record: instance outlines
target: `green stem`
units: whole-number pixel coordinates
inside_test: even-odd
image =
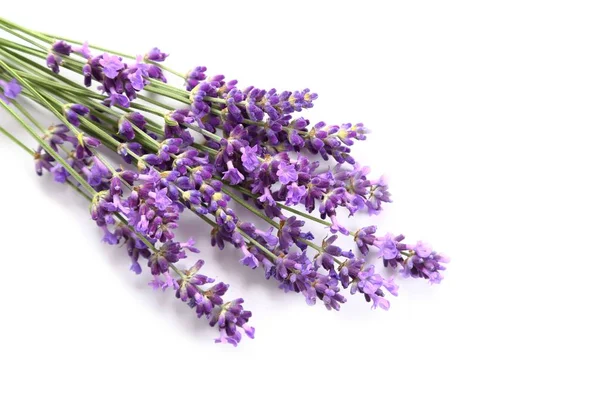
[[[269,218],[257,209],[248,204],[248,203],[236,195],[232,192],[228,190],[223,187],[221,190],[235,201],[251,212],[255,215],[262,219],[274,227],[280,230],[280,226],[276,222]]]
[[[12,22],[4,18],[0,17],[0,23],[13,29],[26,33],[35,38],[39,40],[43,41],[47,43],[51,43],[53,42],[52,38],[47,35],[28,29]]]
[[[19,33],[13,29],[11,29],[5,25],[1,24],[0,23],[0,28],[9,33],[31,44],[42,49],[43,50],[48,50],[47,47],[31,39],[27,36],[23,35]]]
[[[186,79],[186,75],[182,74],[175,70],[168,67],[162,63],[154,62],[156,61],[147,60],[147,63],[155,65],[164,70],[170,72],[170,73],[179,77],[183,79]]]
[[[13,142],[20,147],[30,155],[33,156],[35,155],[35,152],[20,141],[14,136],[6,130],[1,126],[0,127],[0,132],[10,139]]]
[[[38,135],[35,132],[24,120],[7,105],[3,102],[0,101],[0,105],[10,113],[30,134],[46,152],[64,167],[75,180],[82,186],[91,194],[96,194],[95,189],[92,188],[83,177],[82,177],[56,152]]]
[[[47,54],[39,50],[28,47],[2,38],[0,38],[0,45],[3,47],[7,47],[12,48],[18,51],[35,56],[41,58],[46,58]]]

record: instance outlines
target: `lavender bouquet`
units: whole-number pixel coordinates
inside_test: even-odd
[[[360,294],[375,308],[389,309],[386,294],[397,295],[396,277],[422,278],[439,284],[448,259],[421,242],[405,243],[403,234],[378,234],[375,225],[349,231],[339,212],[352,216],[359,213],[377,214],[391,200],[385,180],[369,177],[369,168],[360,165],[351,155],[351,145],[366,138],[368,131],[361,123],[334,125],[312,123],[298,114],[311,107],[318,96],[309,90],[295,91],[266,90],[251,86],[241,89],[222,75],[208,76],[206,66],[197,66],[184,75],[163,65],[167,55],[155,47],[143,56],[132,56],[25,28],[0,18],[0,28],[9,34],[10,39],[0,39],[0,105],[37,142],[37,149],[31,149],[0,125],[0,131],[33,157],[37,175],[49,174],[89,200],[91,218],[104,233],[103,241],[110,245],[124,245],[131,259],[131,272],[142,274],[142,259],[152,273],[151,288],[172,291],[201,317],[205,317],[221,332],[216,342],[239,344],[243,333],[254,338],[254,328],[248,324],[252,312],[245,310],[243,299],[227,299],[228,285],[202,274],[202,259],[186,270],[178,262],[199,250],[193,240],[179,241],[175,236],[180,216],[186,209],[211,228],[211,245],[239,252],[242,267],[260,270],[267,280],[273,280],[286,292],[302,293],[309,305],[321,303],[328,309],[338,310],[347,299],[343,293]],[[56,124],[45,128],[33,117],[24,104],[36,103],[56,118]],[[386,279],[365,259],[372,251],[393,274]],[[318,238],[304,227],[307,221],[323,225],[327,236]],[[249,211],[256,221],[242,220],[233,209],[235,203]],[[110,161],[115,155],[123,160],[118,166]],[[167,75],[178,81],[175,85],[167,84]]]

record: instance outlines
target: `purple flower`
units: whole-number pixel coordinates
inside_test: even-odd
[[[419,241],[416,244],[413,249],[418,256],[422,258],[426,258],[430,256],[432,252],[432,249],[430,245],[426,243]]]
[[[433,284],[442,282],[443,277],[440,272],[447,268],[443,265],[451,260],[443,254],[439,254],[432,250],[430,246],[422,242],[418,242],[416,245],[407,247],[413,250],[414,254],[400,261],[403,266],[405,275],[409,275],[416,278],[422,278],[427,279]]]
[[[70,123],[75,126],[80,126],[80,121],[79,117],[89,115],[90,109],[80,104],[69,104],[64,107],[65,116]]]
[[[229,168],[223,175],[224,179],[226,180],[233,185],[237,185],[243,181],[244,180],[244,176],[239,172],[237,168],[234,167],[232,162],[230,160],[228,163],[228,168]]]
[[[298,174],[294,165],[289,164],[281,163],[277,172],[277,176],[279,177],[279,182],[285,185],[289,184],[291,182],[297,181],[298,177]]]
[[[145,59],[148,60],[158,62],[166,61],[165,60],[168,56],[168,54],[162,52],[157,48],[155,47],[152,49],[146,54]]]
[[[103,72],[106,77],[112,79],[116,78],[121,70],[124,68],[124,64],[122,62],[120,57],[107,54],[109,53],[104,53],[102,57],[99,61],[100,64],[103,68]]]
[[[8,104],[10,103],[9,99],[15,99],[21,92],[21,87],[18,83],[16,79],[14,79],[9,82],[3,81],[5,80],[0,80],[0,88],[3,90],[0,93],[0,100]]]
[[[129,141],[130,141],[134,140],[135,136],[135,132],[132,123],[125,117],[127,116],[123,116],[119,119],[118,124],[118,133],[124,137]]]
[[[145,85],[144,75],[142,70],[138,68],[135,72],[131,73],[128,75],[129,81],[132,86],[134,90],[139,91],[143,89]]]
[[[260,164],[257,155],[257,146],[250,147],[246,146],[239,149],[242,154],[241,158],[243,166],[246,171],[250,172],[256,169]]]
[[[124,108],[128,108],[130,104],[130,100],[129,99],[126,95],[113,91],[110,95],[108,99],[105,100],[105,104],[106,103],[112,106],[116,105],[120,106]]]
[[[52,172],[55,181],[59,183],[65,183],[67,180],[68,176],[69,176],[67,172],[61,165],[57,163],[56,165],[51,168],[50,172]]]
[[[395,259],[398,254],[398,250],[396,246],[396,242],[391,234],[388,234],[382,238],[378,240],[374,243],[379,249],[379,257],[383,257],[386,260]]]
[[[294,182],[287,187],[288,191],[286,197],[286,205],[292,205],[300,203],[306,194],[307,190],[304,186],[298,186],[296,182]]]
[[[254,269],[259,265],[258,259],[251,253],[248,250],[246,246],[242,246],[241,249],[244,255],[244,256],[240,261],[242,264],[251,268]]]
[[[66,56],[69,56],[73,50],[72,51],[72,47],[69,44],[64,41],[60,40],[61,41],[56,41],[52,46],[52,51],[53,51]]]
[[[388,191],[388,187],[386,182],[383,177],[378,180],[373,182],[372,185],[371,194],[367,201],[367,205],[370,214],[378,214],[381,210],[381,204],[384,202],[388,203],[391,202],[391,196]]]
[[[294,243],[301,249],[305,249],[307,245],[302,241],[306,239],[310,240],[313,238],[312,234],[302,232],[301,228],[305,225],[305,221],[297,219],[294,215],[285,220],[280,229],[278,234],[280,242],[280,246],[282,250],[287,251]]]
[[[77,55],[78,54],[84,58],[88,59],[92,58],[92,55],[87,41],[80,46],[77,46],[73,47],[73,53],[74,51]]]
[[[238,331],[238,327],[242,329],[249,338],[254,338],[255,330],[248,325],[248,321],[252,314],[251,312],[244,310],[242,304],[245,301],[242,299],[236,299],[219,307],[214,309],[210,321],[210,325],[213,326],[217,325],[221,333],[220,337],[214,340],[217,343],[225,343],[237,346],[242,337],[240,332]]]
[[[377,228],[376,226],[369,226],[358,230],[355,236],[355,240],[359,249],[362,254],[366,256],[369,252],[369,246],[373,246],[377,239],[375,235]]]
[[[130,270],[134,272],[134,273],[138,275],[141,274],[142,270],[141,266],[140,265],[136,260],[130,267]]]
[[[94,187],[101,186],[103,179],[111,176],[111,174],[107,167],[98,159],[93,156],[92,165],[87,175],[87,180],[90,185]]]
[[[59,66],[62,64],[62,58],[59,56],[52,53],[49,53],[46,59],[46,64],[54,73],[58,74],[60,70]]]
[[[188,73],[186,77],[186,90],[190,91],[197,86],[200,82],[205,80],[206,76],[205,71],[206,73],[207,68],[203,66],[198,66]]]
[[[46,64],[54,73],[58,74],[60,70],[61,69],[59,67],[62,61],[63,60],[59,57],[51,53],[47,56],[46,60]]]
[[[147,284],[154,290],[164,289],[164,283],[165,283],[161,278],[160,280],[160,275],[157,275],[153,277],[153,279]],[[137,273],[137,266],[132,265],[131,270]],[[141,267],[140,269],[140,274],[141,272]]]
[[[190,299],[195,299],[200,292],[199,286],[201,286],[205,284],[214,282],[214,279],[208,277],[199,273],[199,271],[204,264],[204,260],[198,260],[192,268],[184,272],[184,276],[180,279],[177,282],[178,289],[175,296],[186,302]]]
[[[168,197],[167,192],[167,188],[164,188],[156,192],[150,192],[148,196],[155,201],[153,201],[153,202],[157,209],[161,210],[165,210],[166,208],[172,204],[172,200]]]
[[[340,271],[340,280],[344,288],[350,287],[351,294],[358,292],[364,294],[367,301],[373,301],[373,308],[389,309],[390,304],[388,300],[384,298],[383,288],[394,296],[398,296],[398,287],[394,282],[392,278],[386,280],[380,275],[376,273],[373,265],[366,265],[363,259],[353,259],[344,263]]]

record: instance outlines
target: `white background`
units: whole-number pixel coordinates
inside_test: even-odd
[[[131,53],[141,53],[156,45],[172,54],[169,65],[182,71],[199,64],[248,85],[295,89],[309,87],[321,94],[310,119],[332,122],[362,121],[373,130],[369,140],[354,147],[357,159],[388,176],[394,201],[375,221],[384,231],[403,232],[411,242],[422,238],[453,258],[442,285],[403,281],[389,312],[371,311],[366,303],[353,299],[338,313],[306,305],[301,295],[285,294],[258,272],[241,267],[231,249],[222,253],[206,244],[208,230],[199,220],[187,219],[182,229],[200,240],[207,271],[231,284],[232,295],[245,297],[257,334],[255,340],[244,340],[237,349],[211,343],[216,333],[169,293],[153,293],[146,284],[150,277],[131,274],[124,250],[103,245],[83,200],[47,179],[37,179],[30,158],[0,136],[1,209],[0,369],[0,399],[62,398],[259,398],[478,398],[598,398],[598,315],[599,241],[598,146],[600,98],[600,12],[595,1],[502,1],[324,2],[147,2],[105,1],[90,3],[15,1],[3,3],[2,16],[27,26],[78,38]],[[1,123],[25,139],[25,133],[1,114]]]

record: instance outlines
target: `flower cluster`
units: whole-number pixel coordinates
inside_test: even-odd
[[[292,114],[312,107],[317,95],[307,90],[292,92],[267,91],[252,87],[243,90],[237,89],[237,81],[226,81],[223,75],[207,76],[205,67],[197,67],[188,73],[185,86],[188,91],[189,108],[176,109],[166,114],[153,149],[137,143],[139,134],[146,133],[147,122],[140,112],[128,113],[119,119],[117,137],[123,141],[119,152],[127,163],[137,159],[150,166],[150,176],[161,183],[164,198],[187,208],[200,215],[213,215],[212,245],[223,249],[228,242],[241,252],[241,263],[252,268],[263,267],[266,277],[278,280],[283,290],[303,293],[310,304],[320,298],[328,308],[338,308],[345,300],[337,287],[350,288],[350,294],[360,292],[376,306],[387,308],[382,288],[395,295],[396,287],[376,273],[373,266],[365,262],[370,246],[377,246],[384,266],[402,269],[402,275],[428,279],[432,283],[439,283],[446,259],[434,252],[424,257],[415,251],[421,245],[403,245],[400,240],[390,243],[390,235],[376,238],[370,227],[353,233],[338,218],[339,209],[344,208],[351,215],[364,211],[376,215],[391,199],[385,179],[369,179],[369,168],[359,165],[350,155],[350,146],[357,140],[365,140],[367,132],[363,124],[327,125],[321,122],[311,127],[309,121],[301,117],[293,119]],[[308,255],[307,244],[314,239],[314,234],[303,230],[304,220],[283,214],[283,206],[302,206],[309,214],[316,210],[334,234],[353,235],[362,257],[355,257],[351,250],[343,250],[327,240],[336,241],[336,235],[324,241],[313,258]],[[277,234],[259,230],[252,223],[241,221],[229,206],[230,196],[223,191],[224,184],[241,190],[246,200],[254,203],[255,210],[273,221]],[[105,69],[94,78],[103,82],[116,77],[126,66],[119,57],[104,54],[100,65]],[[332,156],[336,162],[323,168],[319,161],[312,161],[301,153],[304,149],[327,160]],[[192,130],[200,132],[206,139],[201,153],[196,147]],[[145,60],[161,61],[167,56],[156,49]],[[137,226],[152,226],[143,215],[132,221]],[[151,207],[142,209],[163,221],[161,214]],[[334,249],[335,257],[325,249]],[[108,103],[111,96],[105,88]]]
[[[156,79],[167,82],[161,68],[153,62],[162,62],[168,56],[155,47],[143,57],[138,56],[134,62],[129,64],[125,63],[121,57],[105,53],[94,56],[85,42],[82,46],[74,47],[61,40],[53,44],[46,60],[47,65],[54,73],[59,73],[59,67],[65,58],[69,58],[73,52],[86,59],[86,63],[81,67],[85,86],[89,87],[94,80],[101,83],[102,90],[107,94],[106,105],[117,105],[125,108],[129,107],[131,101],[137,97],[136,93],[144,89],[151,79]]]
[[[104,51],[94,55],[89,44],[74,45],[61,40],[49,43],[46,65],[57,75],[62,67],[81,74],[86,87],[97,81],[101,96],[64,77],[47,85],[38,78],[31,87],[54,98],[55,85],[71,85],[74,90],[65,90],[57,101],[63,113],[50,110],[65,123],[50,127],[43,136],[45,144],[34,153],[37,174],[49,171],[57,182],[86,185],[93,193],[91,216],[104,233],[103,241],[112,245],[124,245],[131,260],[131,271],[142,274],[141,261],[146,259],[153,289],[172,289],[177,297],[222,333],[216,341],[237,345],[243,333],[252,338],[255,330],[247,324],[251,314],[243,308],[243,299],[223,300],[229,286],[200,273],[203,260],[186,270],[178,267],[182,260],[199,251],[192,240],[178,242],[176,234],[182,213],[187,209],[211,226],[211,245],[222,250],[228,247],[238,252],[242,266],[263,271],[265,278],[276,282],[283,291],[302,294],[308,304],[322,303],[327,309],[337,310],[347,301],[345,294],[359,294],[375,308],[389,309],[388,295],[398,295],[397,277],[413,277],[439,284],[448,259],[423,242],[406,243],[403,235],[378,235],[376,225],[352,231],[343,216],[378,214],[391,198],[385,178],[370,177],[370,170],[351,156],[352,145],[367,138],[368,131],[362,123],[328,124],[324,122],[313,124],[299,113],[313,107],[318,95],[308,89],[293,91],[264,90],[253,86],[241,89],[236,80],[226,80],[223,75],[208,76],[206,66],[195,67],[183,77],[183,87],[168,85],[163,70],[173,72],[160,64],[169,56],[155,47],[143,56],[129,57]],[[0,100],[7,103],[18,95],[21,89],[15,82],[0,81]],[[101,142],[121,157],[125,166],[113,167],[99,152]],[[306,228],[308,219],[326,226],[326,236],[320,238]],[[235,204],[259,218],[255,221],[246,220],[236,211]],[[386,266],[392,277],[384,278],[377,270]],[[379,259],[379,266],[367,261],[373,254]],[[30,86],[24,94],[39,99]],[[176,109],[164,102],[174,100],[181,104]],[[131,102],[140,96],[151,104]],[[141,96],[153,92],[153,99]]]
[[[198,253],[193,241],[176,242],[174,232],[183,206],[177,202],[178,198],[168,189],[172,181],[152,169],[142,173],[126,170],[113,171],[97,157],[94,150],[100,143],[95,139],[86,136],[74,137],[63,124],[49,128],[44,139],[54,150],[64,153],[64,158],[77,173],[86,177],[87,182],[97,191],[91,202],[91,217],[104,232],[103,242],[112,245],[124,244],[131,259],[131,270],[137,274],[143,272],[139,260],[146,259],[151,273],[154,277],[150,285],[156,289],[173,289],[177,297],[195,309],[198,317],[206,317],[212,326],[216,325],[221,333],[218,341],[235,345],[241,340],[243,330],[250,337],[254,337],[254,329],[247,324],[252,314],[242,308],[243,299],[224,302],[223,298],[229,286],[221,282],[207,288],[214,280],[198,273],[204,261],[200,260],[190,270],[182,271],[174,266],[181,260],[187,258],[189,252]],[[37,172],[41,175],[44,170],[50,171],[58,182],[66,182],[69,176],[64,167],[40,148],[35,154]],[[77,104],[65,108],[65,113],[80,109]],[[172,276],[173,270],[181,279]]]

